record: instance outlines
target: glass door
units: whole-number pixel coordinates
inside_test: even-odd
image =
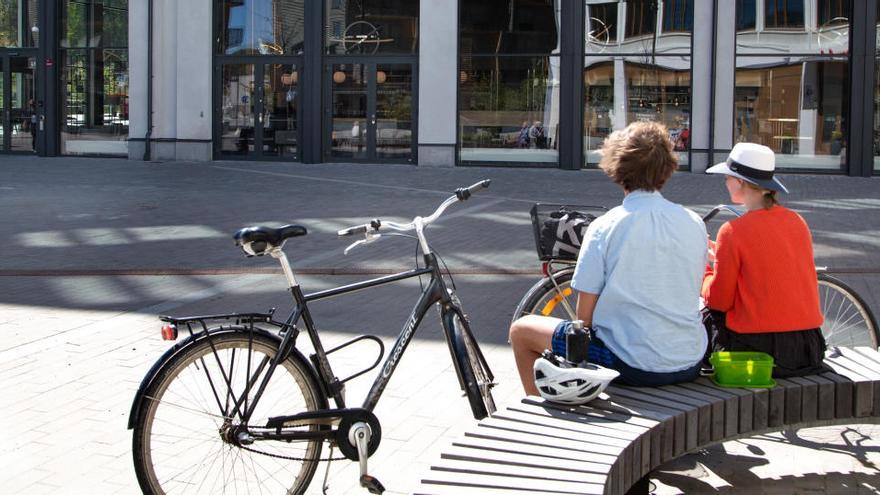
[[[33,57],[12,56],[0,57],[0,102],[2,102],[2,118],[0,122],[0,150],[6,151],[29,152],[36,152],[37,131],[39,124],[35,101],[35,84],[34,77],[35,61]]]
[[[327,160],[401,162],[412,162],[414,139],[413,130],[413,65],[409,63],[357,63],[335,63],[326,65],[325,84],[330,89],[327,100],[325,138],[325,156]]]
[[[267,62],[260,59],[259,63],[228,63],[220,66],[220,81],[218,137],[219,154],[225,157],[239,157],[251,159],[299,159],[299,137],[298,112],[300,97],[299,85],[301,64],[289,61]]]
[[[412,161],[413,139],[413,72],[411,64],[377,64],[375,73],[376,89],[375,107],[376,158],[380,160]]]

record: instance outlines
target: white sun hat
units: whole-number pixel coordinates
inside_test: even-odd
[[[741,142],[734,146],[725,162],[719,163],[709,168],[705,173],[730,175],[769,190],[788,193],[787,188],[774,176],[775,168],[775,154],[769,147],[753,143]]]

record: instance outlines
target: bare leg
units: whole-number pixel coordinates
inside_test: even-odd
[[[539,358],[544,349],[551,349],[552,334],[561,320],[557,318],[533,315],[526,315],[515,321],[510,328],[509,336],[517,367],[524,390],[527,395],[538,395],[538,391],[534,384],[533,367],[535,360]]]

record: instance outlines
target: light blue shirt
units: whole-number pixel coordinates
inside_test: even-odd
[[[599,295],[592,322],[598,336],[616,356],[632,367],[652,372],[673,372],[690,368],[702,359],[707,345],[707,336],[701,320],[699,299],[704,270],[707,260],[707,235],[705,225],[697,214],[665,199],[659,192],[639,191],[628,193],[621,206],[612,209],[592,222],[586,232],[571,285],[576,290]]]

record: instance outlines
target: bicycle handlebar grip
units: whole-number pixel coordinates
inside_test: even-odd
[[[460,188],[456,189],[455,193],[459,200],[462,201],[469,199],[471,195],[475,194],[477,192],[482,189],[490,187],[491,180],[487,179],[476,183],[466,188]]]
[[[346,236],[357,234],[364,234],[371,229],[375,231],[379,229],[381,225],[381,221],[377,218],[372,220],[368,224],[364,224],[337,231],[337,236],[341,237]]]
[[[341,237],[346,236],[357,234],[363,234],[367,232],[368,224],[364,224],[340,230],[336,234]]]

